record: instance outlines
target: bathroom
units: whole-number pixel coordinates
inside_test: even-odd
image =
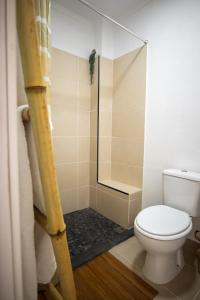
[[[200,49],[199,35],[200,21],[199,15],[200,5],[199,0],[164,0],[128,0],[124,1],[112,0],[104,1],[90,0],[86,3],[76,0],[51,0],[51,44],[50,73],[51,85],[50,98],[53,148],[58,185],[64,215],[90,208],[97,213],[125,229],[128,236],[108,249],[110,254],[126,267],[126,272],[132,272],[148,286],[150,297],[132,296],[132,299],[185,299],[200,299],[200,276],[198,272],[198,259],[200,220],[196,205],[196,215],[192,219],[192,231],[188,224],[189,232],[183,248],[185,265],[181,267],[180,273],[166,283],[156,282],[146,277],[143,268],[146,257],[146,252],[134,227],[136,216],[146,208],[163,204],[165,178],[188,179],[186,170],[193,172],[189,180],[198,184],[200,169],[200,137],[198,130],[200,124],[199,113],[200,108],[199,99],[200,94],[199,79],[200,61],[199,57]],[[4,12],[9,21],[5,27],[5,34],[10,35],[4,50],[7,67],[5,82],[8,106],[6,111],[3,101],[0,107],[3,116],[7,115],[7,121],[2,118],[2,134],[4,121],[12,139],[1,134],[1,145],[11,145],[4,151],[10,151],[7,155],[11,165],[9,176],[1,167],[1,178],[7,178],[12,192],[10,196],[5,197],[5,185],[2,190],[2,199],[1,222],[1,234],[4,238],[3,229],[7,223],[10,239],[3,239],[1,264],[8,273],[1,274],[2,291],[3,299],[22,299],[23,257],[20,242],[20,218],[17,182],[12,182],[14,178],[18,178],[17,155],[13,149],[17,148],[15,111],[17,106],[27,104],[20,54],[19,43],[16,33],[15,1],[2,1],[1,20],[5,19]],[[94,48],[96,52],[92,75],[88,58]],[[107,296],[103,298],[91,294],[94,299],[119,299]],[[170,173],[163,170],[179,170],[183,173]],[[12,258],[14,267],[8,265],[8,258]],[[1,155],[2,167],[7,159]],[[126,293],[122,297],[118,290],[121,299],[129,299]],[[96,258],[101,265],[101,255]],[[163,224],[156,224],[159,230]],[[177,219],[175,215],[173,229]],[[1,39],[6,37],[1,33]],[[76,281],[78,270],[74,277]],[[7,79],[11,85],[6,84]]]

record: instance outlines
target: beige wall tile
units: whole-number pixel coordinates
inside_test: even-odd
[[[91,186],[90,187],[90,195],[89,202],[89,206],[95,210],[96,210],[96,204],[97,192],[96,188],[95,188]]]
[[[77,101],[78,89],[78,82],[74,80],[74,81],[64,78],[60,77],[56,77],[53,81],[52,79],[51,94],[51,104],[56,105],[56,104],[61,105],[65,105],[67,104],[69,108],[72,102],[73,104],[73,101]]]
[[[90,107],[91,111],[97,111],[98,103],[98,86],[93,84],[91,87],[91,98]]]
[[[79,57],[78,60],[78,78],[79,82],[86,83],[86,84],[90,84],[89,68],[89,64],[88,60],[87,60],[83,58]]]
[[[133,78],[135,75],[135,78],[139,78],[139,83],[141,80],[142,82],[146,72],[146,48],[141,47],[141,48],[136,49],[116,59],[115,60],[113,65],[114,81],[117,85],[123,81],[127,78]]]
[[[111,175],[112,179],[119,181],[121,181],[130,185],[140,188],[142,187],[143,169],[144,168],[129,165],[129,164],[117,164],[112,163],[111,168]]]
[[[109,194],[113,197],[115,198],[119,198],[123,200],[127,200],[128,202],[129,198],[129,195],[123,193],[119,191],[117,191],[113,189],[100,184],[97,184],[97,189],[101,191]]]
[[[146,50],[140,48],[127,54],[122,56],[114,61],[113,72],[113,83],[114,87],[112,109],[112,137],[113,135],[112,144],[112,172],[111,172],[113,179],[133,185],[134,184],[139,187],[142,185],[143,147],[144,149],[144,129],[145,107],[146,63]]]
[[[97,112],[98,104],[98,85],[95,81],[91,86],[91,98],[90,107],[91,111],[92,111],[96,110]]]
[[[111,137],[99,137],[99,162],[111,162]]]
[[[56,165],[57,174],[58,178],[58,183],[60,190],[69,189],[74,189],[78,187],[78,164],[76,163],[71,163],[67,164],[62,164]]]
[[[128,182],[126,180],[127,176],[127,166],[123,164],[116,163],[112,163],[111,166],[111,177],[113,180],[120,181],[126,183]]]
[[[128,162],[128,158],[127,155],[129,151],[128,147],[129,145],[129,139],[127,138],[123,138],[113,137],[112,140],[112,150],[111,154],[112,162],[115,163],[121,163],[123,164]]]
[[[103,86],[113,86],[113,60],[104,57],[100,57],[100,85]]]
[[[101,111],[99,114],[99,136],[110,136],[108,137],[112,136],[112,113],[110,112],[105,111]]]
[[[123,87],[123,90],[120,85],[117,89],[116,87],[115,90],[113,94],[113,99],[114,103],[113,108],[113,112],[119,112],[138,111],[144,109],[145,105],[144,100],[145,102],[145,90],[141,91],[138,87],[133,90],[132,84],[130,87],[130,83]]]
[[[90,137],[78,137],[78,161],[81,162],[89,162],[90,160]]]
[[[90,116],[91,123],[90,132],[90,136],[93,137],[97,137],[97,111],[91,111]]]
[[[112,150],[111,154],[113,163],[117,163],[130,164],[142,167],[143,165],[143,157],[144,141],[143,139],[137,140],[133,138],[117,138],[113,137],[112,140]]]
[[[99,120],[99,128],[100,136],[110,136],[110,130],[112,130],[111,157],[112,170],[111,173],[111,178],[122,182],[140,187],[142,183],[143,151],[144,145],[144,129],[145,107],[146,66],[146,49],[139,48],[112,61],[102,57],[100,63],[100,100],[99,105],[100,109]],[[100,161],[105,161],[107,152],[105,149],[110,147],[100,140],[99,147],[99,153]],[[109,112],[113,112],[110,117]],[[101,174],[100,178],[103,178],[103,174]],[[100,170],[104,170],[103,166]],[[110,122],[112,119],[112,126]]]
[[[139,114],[133,114],[132,115],[130,111],[129,112],[125,112],[113,113],[112,120],[112,131],[113,137],[127,137],[131,138],[140,139],[144,138],[144,115],[142,119]]]
[[[93,80],[93,84],[91,86],[91,111],[96,110],[97,110],[98,98],[98,59],[96,59],[95,64],[94,76]]]
[[[78,74],[78,57],[74,55],[61,50],[56,48],[52,48],[52,57],[51,74],[52,82],[56,76],[62,77],[71,80],[77,80]]]
[[[90,207],[89,206],[90,192],[90,188],[88,185],[87,187],[79,188],[78,195],[78,209],[82,209]]]
[[[97,182],[97,163],[95,162],[90,162],[90,185],[94,187],[96,186]]]
[[[78,91],[78,104],[79,110],[84,109],[82,110],[90,111],[91,97],[91,89],[90,85],[85,83],[79,82]]]
[[[79,163],[78,168],[79,166],[78,173],[78,184],[79,188],[82,187],[91,185],[90,184],[90,164],[88,163]]]
[[[54,137],[53,140],[54,146],[55,162],[56,164],[72,162],[76,162],[78,158],[78,138],[76,137]]]
[[[101,112],[105,111],[106,112],[112,112],[112,104],[113,98],[112,91],[112,87],[104,87],[104,88],[102,87],[100,91],[99,102],[99,111]]]
[[[128,184],[132,184],[133,181],[133,185],[137,187],[142,188],[143,172],[143,168],[134,166],[128,166],[127,173],[127,182]]]
[[[52,118],[53,128],[53,133],[52,131],[53,136],[77,136],[77,129],[78,131],[77,122],[77,112],[75,108],[76,106],[76,104],[74,104],[74,109],[64,109],[63,106],[53,106],[52,104],[51,109]]]
[[[99,190],[97,190],[97,211],[105,216],[110,219],[124,227],[128,226],[128,201],[117,198],[114,197],[109,194],[103,192]]]
[[[109,162],[99,162],[98,167],[98,181],[107,180],[105,179],[110,179],[111,177],[111,163]]]
[[[91,112],[82,110],[79,112],[78,119],[78,135],[81,136],[90,137],[90,113]]]
[[[91,137],[90,140],[90,158],[91,162],[96,162],[97,160],[97,138],[95,137]]]
[[[63,210],[63,214],[72,212],[78,209],[78,191],[77,189],[74,189],[70,190],[60,190],[60,194],[61,200]]]
[[[101,57],[100,60],[100,76],[99,99],[99,155],[99,159],[98,176],[99,180],[110,179],[111,173],[111,147],[112,125],[112,104],[113,82],[113,61],[107,58]]]

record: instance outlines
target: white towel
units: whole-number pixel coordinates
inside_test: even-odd
[[[26,143],[25,134],[23,123],[21,118],[21,114],[22,108],[18,108],[18,144],[19,166],[19,175],[20,205],[20,209],[21,233],[22,251],[23,277],[24,299],[33,300],[37,300],[37,283],[36,260],[35,256],[34,235],[34,225],[33,202],[33,197],[31,176]]]
[[[38,164],[37,162],[34,142],[30,122],[24,127],[21,115],[23,109],[27,107],[26,105],[18,107],[18,129],[19,167],[20,189],[21,222],[22,242],[24,289],[25,300],[37,300],[37,281],[44,284],[50,282],[50,281],[54,274],[56,269],[56,263],[50,238],[42,228],[36,222],[35,229],[35,246],[34,243],[34,226],[33,203],[45,214],[45,211],[41,184],[39,174]]]
[[[36,151],[35,146],[32,129],[31,122],[26,122],[25,125],[26,138],[28,146],[28,152],[31,170],[32,179],[33,183],[33,193],[34,203],[37,208],[43,213],[45,214],[45,208],[43,194],[38,164]],[[49,120],[49,124],[52,131],[53,128],[51,118],[51,112],[50,105],[48,105]],[[29,106],[24,104],[23,109],[28,107]]]

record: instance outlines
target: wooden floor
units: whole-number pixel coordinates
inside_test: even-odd
[[[127,268],[113,256],[108,252],[102,255],[97,257],[93,260],[82,266],[78,268],[74,271],[74,277],[77,293],[77,299],[80,300],[151,300],[156,296],[157,292],[150,286],[146,283],[139,277]],[[40,295],[40,300],[47,299],[41,295]]]

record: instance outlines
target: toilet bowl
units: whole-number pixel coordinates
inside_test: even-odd
[[[145,263],[143,269],[144,276],[151,281],[158,284],[163,284],[172,280],[184,266],[184,261],[182,251],[182,247],[185,242],[187,236],[192,229],[192,222],[188,213],[165,205],[155,205],[142,210],[137,216],[134,223],[135,234],[147,252]]]

